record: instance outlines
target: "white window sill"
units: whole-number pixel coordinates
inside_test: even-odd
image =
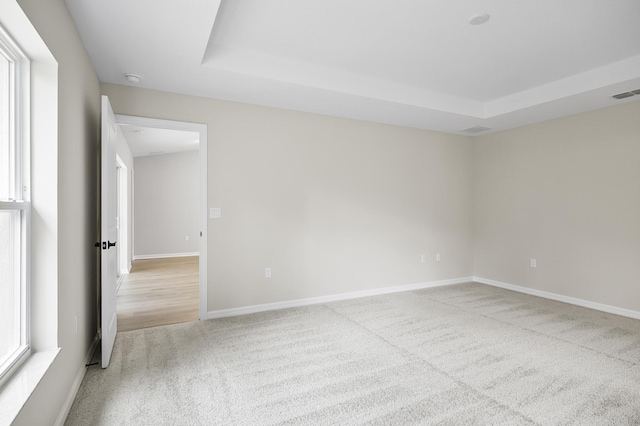
[[[18,415],[20,411],[59,353],[61,349],[57,348],[55,349],[37,352],[32,353],[29,357],[18,370],[4,385],[0,390],[0,425],[11,424]]]

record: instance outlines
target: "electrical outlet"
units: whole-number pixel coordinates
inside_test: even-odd
[[[271,268],[267,267],[266,269],[265,267],[265,278],[271,278],[272,274]]]
[[[440,253],[436,253],[436,261],[439,262],[441,261],[441,255]]]
[[[185,241],[189,241],[189,236],[185,236]]]
[[[426,259],[426,255],[423,254],[421,257],[421,263],[425,263]]]
[[[531,268],[535,268],[537,267],[537,263],[536,259],[532,259],[534,258],[530,259],[530,266]]]

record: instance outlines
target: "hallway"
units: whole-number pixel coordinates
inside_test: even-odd
[[[195,256],[170,258],[134,260],[130,273],[124,277],[117,295],[117,310],[118,332],[177,323],[195,321],[199,320],[199,258]]]

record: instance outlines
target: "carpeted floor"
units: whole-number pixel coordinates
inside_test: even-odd
[[[364,424],[395,425],[425,424],[472,425],[640,425],[640,321],[533,297],[479,284],[472,283],[229,318],[145,329],[118,334],[110,368],[89,367],[67,421],[67,425],[269,425],[276,424],[341,425]]]

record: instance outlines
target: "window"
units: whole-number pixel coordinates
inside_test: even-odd
[[[30,351],[29,332],[29,302],[28,298],[29,284],[29,276],[28,261],[29,257],[30,205],[25,189],[28,182],[28,162],[29,142],[25,126],[28,118],[25,113],[27,105],[29,63],[26,57],[2,27],[0,27],[0,325],[0,385],[6,380],[12,371],[28,356]]]
[[[0,0],[0,189],[0,212],[3,234],[0,239],[0,358],[0,424],[13,423],[53,364],[60,351],[58,344],[58,126],[58,63],[19,4],[16,0]],[[29,217],[38,219],[30,222]]]

